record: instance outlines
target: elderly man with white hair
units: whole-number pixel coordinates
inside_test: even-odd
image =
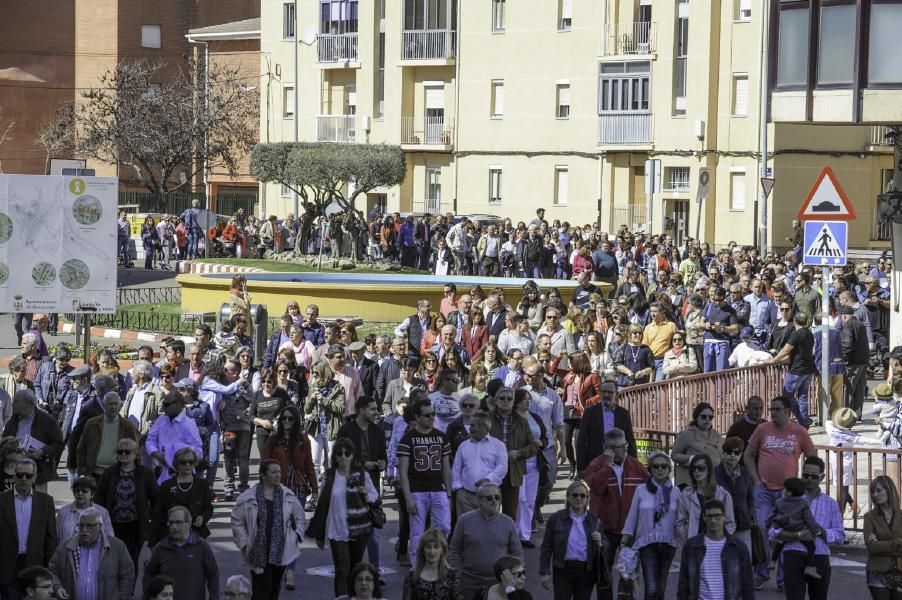
[[[247,577],[240,575],[234,575],[227,578],[223,593],[223,597],[227,599],[246,600],[250,600],[252,592],[251,584]]]
[[[142,444],[151,428],[153,423],[162,411],[162,398],[163,394],[159,387],[153,384],[154,374],[154,366],[150,361],[138,360],[133,364],[131,372],[133,381],[133,385],[128,391],[120,412],[121,416],[127,419],[140,432]]]
[[[54,577],[55,596],[63,600],[129,600],[133,597],[135,581],[135,569],[125,544],[120,540],[102,531],[102,513],[94,506],[81,512],[78,525],[78,533],[59,545],[48,566]]]
[[[36,333],[29,332],[22,335],[21,350],[21,357],[25,362],[25,379],[33,385],[42,359],[40,347],[41,341]]]

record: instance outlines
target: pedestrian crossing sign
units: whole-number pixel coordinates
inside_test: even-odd
[[[848,223],[844,221],[805,221],[803,264],[817,266],[846,266]]]

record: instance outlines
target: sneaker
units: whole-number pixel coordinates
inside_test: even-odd
[[[234,492],[230,491],[226,491],[223,497],[223,501],[228,502],[232,502],[234,499]]]
[[[807,566],[803,571],[805,576],[817,579],[821,579],[821,575],[818,572],[815,566]]]

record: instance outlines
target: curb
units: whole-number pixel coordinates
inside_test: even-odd
[[[187,344],[194,344],[194,338],[186,336],[171,336],[167,334],[161,334],[149,332],[143,332],[127,330],[109,329],[98,327],[91,327],[91,336],[100,338],[150,342],[157,343],[168,337],[173,337],[176,339],[180,339]],[[75,323],[60,323],[60,328],[61,332],[74,335],[76,331]]]
[[[203,263],[191,261],[176,261],[174,267],[173,272],[178,274],[189,273],[261,273],[265,271],[261,268],[234,265],[207,263]]]

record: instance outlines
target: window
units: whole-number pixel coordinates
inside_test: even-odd
[[[878,4],[874,3],[871,7],[869,47],[868,56],[868,83],[873,84],[890,84],[902,82],[902,63],[899,59],[898,52],[898,43],[899,33],[902,29],[902,4]]]
[[[426,167],[426,211],[433,213],[441,211],[441,169],[437,167]]]
[[[747,22],[751,21],[752,0],[737,0],[737,10],[736,21]]]
[[[506,0],[492,0],[492,32],[503,32],[505,29],[505,9]]]
[[[556,84],[556,117],[559,119],[569,119],[570,115],[570,86],[569,82],[565,83],[561,82]]]
[[[572,0],[558,0],[558,31],[570,31],[572,27]]]
[[[734,74],[733,79],[733,94],[732,115],[738,117],[744,117],[748,116],[748,74]]]
[[[294,3],[285,3],[283,6],[283,40],[295,40],[295,28],[296,22],[295,11],[295,7]]]
[[[690,188],[690,167],[670,167],[669,172],[664,182],[665,186],[665,191],[672,192],[688,192]]]
[[[824,6],[821,9],[817,84],[822,85],[851,85],[853,80],[855,49],[856,17],[856,8],[855,4]]]
[[[349,33],[356,33],[358,30],[358,0],[322,0],[320,4],[320,34],[335,35]]]
[[[502,175],[503,171],[502,167],[493,165],[489,167],[489,204],[500,204],[502,201]]]
[[[569,193],[569,169],[565,166],[555,166],[555,180],[554,201],[555,205],[565,205],[568,203]]]
[[[286,85],[283,89],[283,118],[293,118],[295,114],[296,100],[295,90],[293,85]]]
[[[457,0],[404,0],[405,8],[405,30],[439,30],[456,29],[457,11]]]
[[[491,118],[495,119],[499,119],[503,118],[504,110],[504,82],[501,80],[493,80],[491,83],[491,111],[490,109]]]
[[[142,25],[141,34],[141,46],[144,48],[161,48],[161,25]]]
[[[746,174],[744,168],[733,168],[730,173],[730,210],[745,211],[746,187]]]
[[[376,109],[375,114],[378,119],[384,118],[385,82],[385,48],[386,44],[385,32],[379,33],[378,65],[378,69],[376,87]]]
[[[779,18],[777,72],[777,87],[783,87],[805,86],[807,81],[809,34],[809,10],[807,6],[803,8],[781,8]]]
[[[282,183],[281,188],[281,196],[284,197],[291,197],[293,194],[293,190],[287,185]]]
[[[689,29],[689,7],[688,0],[680,0],[678,7],[678,17],[676,25],[676,40],[674,72],[674,115],[684,115],[686,111],[686,106],[688,67],[687,61],[688,57]]]
[[[648,111],[650,99],[650,64],[647,60],[638,62],[601,63],[599,67],[599,114],[615,112],[634,111]]]

